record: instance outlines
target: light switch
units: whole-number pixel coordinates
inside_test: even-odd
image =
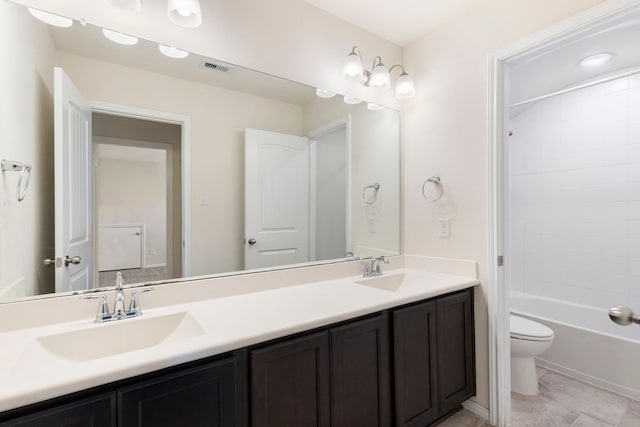
[[[447,219],[439,219],[439,237],[442,238],[449,238],[450,236],[450,221],[447,217]]]
[[[375,218],[368,218],[368,232],[371,233],[375,233],[376,231],[376,222]]]
[[[201,191],[200,194],[199,199],[200,205],[208,205],[209,203],[209,196],[207,191]]]

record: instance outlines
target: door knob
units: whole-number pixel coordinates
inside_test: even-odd
[[[248,244],[251,246],[255,245],[256,243],[256,242],[255,238],[251,238],[248,240]]]
[[[81,263],[81,257],[78,256],[70,257],[67,255],[64,260],[65,267],[68,267],[70,263],[71,264],[77,265]]]
[[[43,264],[44,266],[55,265],[56,268],[61,267],[62,263],[62,259],[60,258],[55,258],[53,259],[45,259],[43,260]]]

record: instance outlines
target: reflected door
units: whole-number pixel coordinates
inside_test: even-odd
[[[93,195],[92,178],[91,115],[89,103],[82,95],[71,80],[61,68],[55,67],[54,72],[54,122],[55,212],[56,292],[73,291],[93,288],[93,222],[92,205]]]
[[[245,269],[251,269],[305,262],[309,261],[309,143],[307,138],[247,128],[245,137]]]

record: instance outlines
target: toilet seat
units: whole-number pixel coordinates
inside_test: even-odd
[[[514,315],[510,315],[510,338],[533,341],[548,341],[552,340],[554,335],[553,330],[537,322]]]

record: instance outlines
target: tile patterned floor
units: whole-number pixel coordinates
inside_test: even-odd
[[[512,427],[640,427],[640,403],[613,393],[549,370],[538,367],[540,390],[539,396],[524,396],[512,392]]]
[[[549,370],[538,367],[538,374],[541,393],[537,396],[524,396],[512,392],[512,427],[640,427],[640,402],[613,393]],[[441,423],[437,427],[491,427],[486,421],[463,409]]]

